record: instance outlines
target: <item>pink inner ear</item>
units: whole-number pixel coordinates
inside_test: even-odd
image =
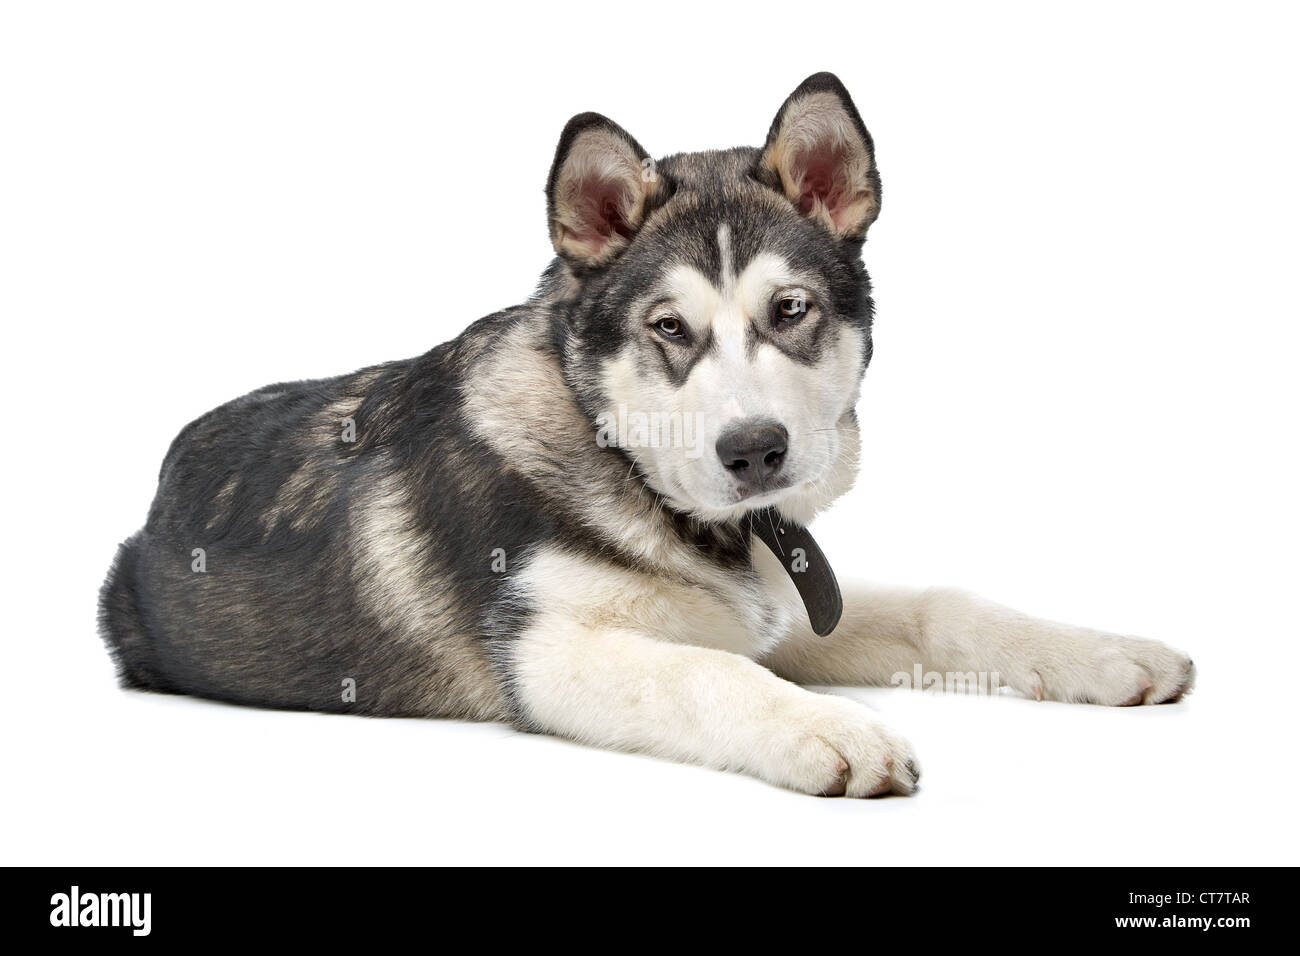
[[[622,212],[622,201],[625,188],[620,181],[597,176],[590,176],[577,185],[575,207],[579,214],[582,230],[576,235],[580,240],[603,245],[616,235],[625,239],[629,238],[634,231],[627,222]]]
[[[851,160],[848,151],[842,148],[826,147],[813,152],[803,153],[795,157],[794,164],[800,175],[800,195],[797,207],[807,216],[819,202],[825,207],[837,227],[842,226],[841,217],[853,197],[846,180],[845,169]]]

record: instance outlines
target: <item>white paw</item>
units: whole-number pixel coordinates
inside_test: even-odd
[[[760,758],[756,762],[759,775],[770,782],[805,793],[827,796],[871,797],[889,794],[910,794],[916,789],[921,770],[908,741],[874,718],[869,711],[848,699],[806,692],[799,701],[774,713],[770,730],[764,733]]]
[[[1034,642],[1006,678],[1012,686],[1030,696],[1040,699],[1119,706],[1176,702],[1193,687],[1195,677],[1193,661],[1182,652],[1156,641],[1095,632],[1075,632],[1058,638]]]

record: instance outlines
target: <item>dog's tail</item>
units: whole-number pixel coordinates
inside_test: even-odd
[[[170,692],[170,688],[162,676],[153,643],[146,629],[140,609],[137,573],[141,534],[137,534],[120,545],[99,594],[98,629],[116,665],[120,684],[125,688]]]

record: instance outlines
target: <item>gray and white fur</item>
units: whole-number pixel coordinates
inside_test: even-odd
[[[422,356],[326,380],[271,385],[222,406],[186,426],[167,452],[146,526],[121,546],[101,593],[101,628],[125,686],[257,706],[372,715],[476,718],[750,774],[806,793],[863,796],[913,791],[920,767],[907,741],[853,701],[803,690],[800,683],[885,684],[899,671],[995,672],[1014,689],[1039,698],[1117,705],[1175,701],[1192,686],[1192,661],[1164,644],[1039,621],[959,592],[846,589],[844,619],[829,637],[814,636],[786,571],[748,530],[754,511],[773,506],[786,520],[805,525],[854,483],[860,440],[854,408],[872,350],[872,290],[859,253],[882,196],[872,140],[840,80],[825,72],[808,78],[782,105],[762,146],[652,159],[626,131],[599,114],[579,114],[564,128],[547,184],[549,231],[557,254],[529,302],[487,317]]]

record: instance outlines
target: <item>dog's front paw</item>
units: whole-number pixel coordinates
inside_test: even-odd
[[[1019,662],[1011,682],[1018,690],[1039,699],[1118,706],[1175,702],[1191,690],[1196,677],[1192,660],[1182,652],[1156,641],[1095,632],[1085,632],[1062,636],[1060,640],[1040,643],[1026,660]]]
[[[765,752],[759,762],[759,775],[775,784],[814,795],[862,797],[912,793],[916,789],[921,770],[908,741],[875,719],[868,710],[844,698],[808,693],[806,699],[774,716],[772,729],[765,735]]]

